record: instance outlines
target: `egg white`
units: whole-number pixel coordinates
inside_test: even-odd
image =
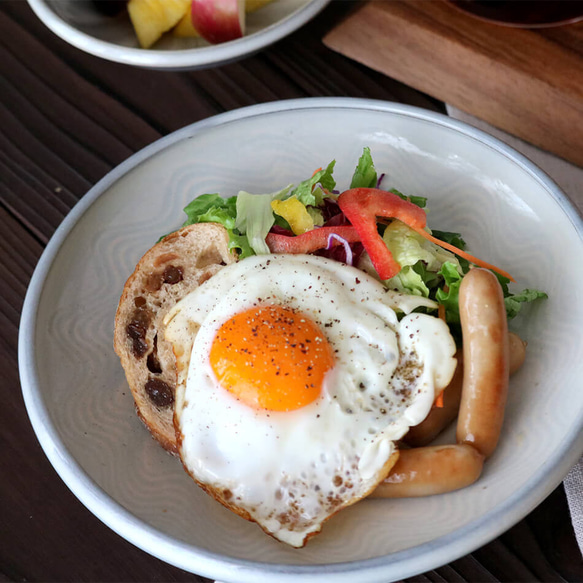
[[[432,300],[390,292],[380,283],[360,270],[321,257],[304,255],[267,255],[250,257],[223,269],[176,305],[166,318],[166,339],[172,342],[177,357],[179,374],[175,410],[182,462],[193,478],[225,504],[254,521],[275,538],[299,548],[332,514],[367,495],[386,476],[398,439],[427,416],[437,393],[449,383],[455,368],[455,344],[446,325],[436,317],[411,311],[420,306],[436,307]],[[318,324],[335,353],[335,365],[325,378],[321,394],[313,403],[292,412],[259,411],[244,405],[219,385],[210,365],[209,354],[217,329],[233,315],[259,305],[281,305],[305,314]]]

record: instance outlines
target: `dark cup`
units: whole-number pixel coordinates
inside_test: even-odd
[[[451,4],[467,13],[484,20],[503,25],[527,28],[537,28],[555,26],[572,23],[583,20],[583,1],[577,0],[449,0]]]

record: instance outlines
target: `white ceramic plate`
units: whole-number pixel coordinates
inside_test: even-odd
[[[69,214],[48,245],[32,279],[23,310],[19,351],[23,392],[32,424],[48,457],[69,488],[101,520],[138,547],[178,567],[210,577],[238,583],[300,580],[305,582],[384,582],[423,572],[463,556],[502,533],[527,514],[552,491],[583,452],[582,340],[578,328],[583,319],[583,271],[575,268],[583,254],[583,222],[554,183],[526,159],[490,136],[444,116],[402,105],[352,99],[309,99],[256,106],[220,115],[177,131],[134,155],[98,183]],[[123,284],[141,255],[163,234],[182,224],[184,204],[204,192],[269,192],[307,177],[314,169],[336,159],[338,184],[346,185],[364,145],[370,146],[378,169],[387,172],[386,186],[429,197],[429,226],[464,233],[471,251],[511,272],[521,286],[545,289],[551,298],[532,307],[511,326],[529,341],[527,362],[512,379],[506,420],[500,445],[477,484],[458,492],[426,498],[399,500],[365,500],[333,517],[304,550],[294,550],[267,537],[259,528],[227,511],[195,486],[177,460],[166,454],[149,436],[134,413],[132,400],[112,344],[114,314]]]
[[[140,49],[127,13],[123,11],[119,16],[110,17],[100,14],[88,0],[28,0],[29,4],[41,21],[54,33],[75,47],[91,54],[111,61],[148,68],[172,70],[188,70],[220,65],[252,54],[290,34],[306,23],[328,4],[329,0],[277,0],[248,15],[246,21],[247,34],[243,38],[212,46],[201,39],[191,39],[177,38],[168,33],[151,49]]]

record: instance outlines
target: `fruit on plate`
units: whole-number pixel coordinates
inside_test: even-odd
[[[201,36],[193,26],[191,14],[191,10],[190,5],[187,11],[178,23],[172,30],[172,35],[176,37],[183,38],[196,38]]]
[[[128,5],[128,10],[130,18],[138,39],[139,44],[143,48],[149,48],[167,31],[173,28],[189,10],[190,6],[190,0],[129,0]]]
[[[127,7],[139,44],[143,48],[149,48],[161,38],[164,33],[171,30],[174,37],[191,38],[202,37],[210,43],[224,42],[243,36],[245,27],[245,13],[254,12],[274,0],[128,0]],[[125,4],[125,0],[100,0],[105,3],[115,3],[117,9]]]
[[[245,29],[245,0],[192,0],[192,4],[191,13],[193,26],[204,39],[213,44],[234,40],[243,36]]]
[[[172,31],[172,34],[177,37],[186,38],[195,38],[201,36],[192,23],[192,11],[189,9]],[[253,12],[272,2],[274,0],[245,0],[245,12],[248,14]]]

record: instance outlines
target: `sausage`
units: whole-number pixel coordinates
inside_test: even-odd
[[[463,376],[463,352],[459,349],[456,354],[457,366],[451,381],[444,390],[443,395],[443,407],[433,407],[427,417],[418,425],[410,428],[403,441],[412,447],[420,447],[428,444],[456,418],[458,414],[461,397]]]
[[[463,370],[463,352],[458,350],[456,357],[458,363],[453,377],[449,384],[444,390],[443,407],[433,407],[426,419],[416,426],[411,428],[403,439],[406,444],[412,447],[420,447],[430,443],[446,428],[455,420],[458,415],[462,392]],[[509,371],[510,377],[520,369],[525,360],[527,343],[514,332],[508,332],[509,346]]]
[[[515,332],[509,332],[508,336],[509,344],[509,374],[511,375],[521,368],[526,356],[526,349],[527,343],[523,340]]]
[[[463,488],[470,485],[478,479],[482,470],[484,457],[471,446],[465,444],[432,446],[402,450],[398,460],[385,480],[379,484],[369,497],[378,498],[391,498],[418,497],[444,493]]]
[[[490,271],[480,268],[474,268],[463,278],[459,292],[459,303],[463,342],[464,369],[462,395],[456,433],[457,442],[470,444],[486,457],[490,456],[496,447],[502,426],[507,395],[509,374],[509,357],[507,321],[502,289],[495,275]]]

